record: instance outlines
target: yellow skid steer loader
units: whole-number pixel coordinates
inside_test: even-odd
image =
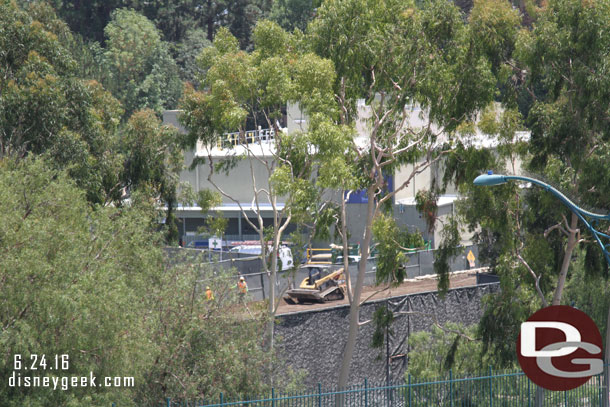
[[[283,297],[286,303],[291,304],[309,302],[323,302],[343,299],[345,296],[346,285],[344,272],[343,268],[336,269],[336,266],[321,264],[306,264],[299,270],[307,270],[308,277],[304,278],[298,288],[288,290]]]

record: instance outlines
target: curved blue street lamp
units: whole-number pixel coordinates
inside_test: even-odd
[[[550,185],[534,178],[520,176],[493,174],[492,170],[487,172],[489,173],[480,175],[473,181],[475,185],[486,186],[500,185],[512,180],[525,181],[540,186],[554,195],[566,205],[585,225],[595,238],[603,252],[608,265],[610,266],[610,254],[608,251],[610,244],[604,245],[600,238],[605,238],[610,240],[610,236],[595,229],[592,225],[598,220],[610,220],[610,214],[603,215],[590,212],[579,207],[575,204],[562,193]],[[606,335],[605,363],[604,366],[604,385],[605,391],[602,399],[604,407],[610,407],[610,403],[608,391],[610,387],[610,373],[608,364],[610,361],[610,308],[609,308],[607,320]],[[591,221],[586,220],[591,219]]]
[[[493,174],[490,170],[488,173],[480,175],[474,179],[474,185],[486,186],[490,186],[503,184],[511,180],[517,180],[529,182],[540,186],[551,193],[564,203],[585,225],[595,238],[603,252],[606,260],[610,266],[610,253],[608,250],[610,244],[605,244],[600,240],[603,238],[610,240],[610,236],[595,229],[592,225],[598,220],[610,220],[610,214],[603,215],[590,212],[579,207],[575,204],[562,193],[550,185],[539,180],[530,177],[507,175]]]

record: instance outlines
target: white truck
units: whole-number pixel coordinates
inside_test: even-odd
[[[292,269],[294,264],[293,261],[292,253],[289,247],[285,246],[281,246],[278,251],[278,271],[284,271]],[[262,251],[261,249],[261,245],[247,245],[239,245],[234,247],[229,250],[230,253],[238,253],[246,255],[260,256]],[[271,249],[269,246],[267,253],[269,253]]]

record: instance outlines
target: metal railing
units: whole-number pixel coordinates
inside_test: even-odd
[[[219,149],[230,149],[239,145],[246,145],[255,143],[268,142],[275,139],[275,134],[274,129],[263,129],[259,128],[258,130],[250,130],[243,133],[237,132],[223,134],[217,141],[216,146]]]
[[[434,380],[416,380],[409,375],[405,383],[392,385],[371,385],[365,380],[364,384],[352,386],[345,390],[323,390],[321,385],[307,392],[297,393],[282,393],[272,389],[269,395],[246,399],[231,399],[221,393],[213,399],[203,400],[180,401],[169,398],[150,407],[219,407],[236,406],[259,407],[312,407],[333,406],[366,407],[372,406],[387,407],[529,407],[534,405],[535,392],[536,386],[520,371],[505,371],[494,374],[491,368],[484,376],[454,378],[450,371],[448,376]],[[602,405],[602,375],[593,376],[585,385],[573,390],[562,392],[545,391],[543,407],[596,407]]]

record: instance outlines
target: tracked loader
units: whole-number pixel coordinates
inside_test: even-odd
[[[323,302],[344,299],[346,288],[344,270],[335,266],[324,264],[304,264],[300,270],[306,270],[308,276],[303,279],[299,287],[287,291],[283,298],[286,303],[290,304],[310,302]]]

